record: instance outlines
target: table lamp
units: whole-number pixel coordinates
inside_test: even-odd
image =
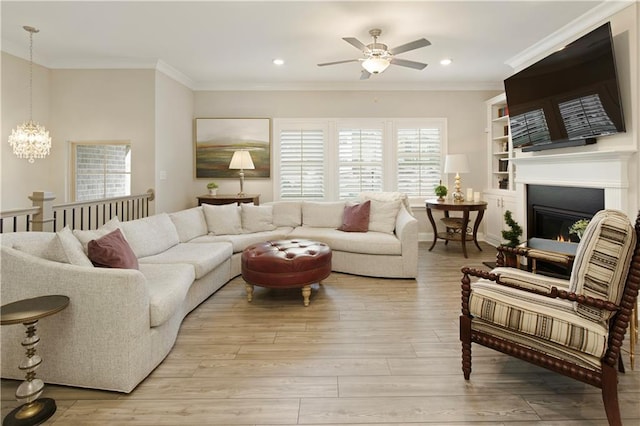
[[[240,191],[237,195],[243,196],[244,194],[243,190],[244,180],[244,169],[255,169],[255,167],[251,157],[249,151],[245,150],[239,150],[234,152],[231,161],[229,165],[229,169],[239,169],[240,183]]]
[[[456,173],[455,182],[455,192],[451,195],[453,195],[454,202],[460,202],[464,201],[464,196],[460,189],[461,185],[460,173],[469,173],[469,166],[467,156],[464,154],[450,154],[446,155],[444,169],[444,173]]]

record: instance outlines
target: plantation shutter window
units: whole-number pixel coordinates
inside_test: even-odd
[[[304,129],[282,129],[279,136],[280,149],[279,172],[280,199],[324,199],[324,175],[325,161],[324,156],[325,134],[324,130]]]
[[[396,133],[397,143],[397,191],[405,193],[409,196],[428,196],[433,195],[434,188],[438,185],[441,179],[442,133],[438,126],[419,128],[399,128]]]
[[[339,166],[338,177],[339,199],[354,198],[362,191],[383,191],[383,129],[339,129],[338,134],[338,160]]]

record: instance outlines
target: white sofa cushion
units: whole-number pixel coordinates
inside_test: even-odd
[[[401,241],[392,234],[368,231],[370,232],[362,233],[345,232],[334,229],[307,227],[303,226],[295,229],[287,236],[287,239],[308,239],[323,242],[329,245],[333,251],[338,251],[377,255],[401,255]]]
[[[60,243],[60,246],[64,252],[64,256],[67,258],[67,262],[74,265],[81,266],[93,267],[93,264],[86,254],[80,241],[75,236],[69,227],[65,226],[62,230],[56,233],[56,237]]]
[[[43,233],[43,238],[35,240],[18,240],[13,244],[13,248],[37,257],[61,263],[69,263],[68,259],[65,253],[59,238],[56,234],[50,233]],[[76,238],[76,243],[80,248],[81,253],[82,251],[82,247]]]
[[[214,205],[204,204],[203,207],[208,230],[215,235],[242,234],[242,226],[240,212],[240,207],[235,204],[219,205]]]
[[[81,244],[84,252],[86,254],[88,250],[88,245],[89,241],[99,238],[108,234],[116,229],[120,228],[120,222],[117,216],[115,216],[107,222],[97,229],[93,230],[73,230],[72,232],[73,234]]]
[[[149,314],[151,327],[156,327],[161,325],[174,316],[184,303],[188,291],[194,280],[194,268],[189,265],[183,264],[139,264],[140,272],[142,272],[146,279],[149,296]]]
[[[294,227],[302,225],[302,201],[277,201],[279,202],[267,203],[267,205],[273,205],[273,224],[277,227]]]
[[[169,217],[167,213],[162,213],[144,218],[120,223],[121,229],[130,246],[138,258],[141,258],[154,255],[165,251],[179,243],[179,237],[175,226]]]
[[[345,201],[333,202],[322,202],[304,201],[302,205],[302,226],[330,228],[336,229],[342,225],[342,221],[345,204]]]
[[[404,193],[400,192],[376,192],[371,191],[367,192],[361,192],[358,196],[359,201],[373,200],[386,202],[393,201],[400,201],[404,204],[407,211],[413,216],[412,208],[411,207],[408,196]]]
[[[191,264],[195,271],[195,279],[201,278],[231,257],[233,253],[231,244],[227,242],[217,242],[215,243],[181,243],[170,248],[160,253],[139,259],[140,264]]]
[[[244,203],[241,206],[241,217],[242,227],[245,233],[250,233],[275,230],[273,223],[273,206],[270,205],[256,206],[252,204]]]
[[[369,225],[369,231],[389,233],[393,233],[395,226],[398,213],[400,209],[401,201],[395,201],[387,202],[371,200],[370,220]]]
[[[189,242],[192,243],[225,242],[231,243],[233,247],[233,253],[237,253],[241,252],[250,245],[271,240],[276,240],[287,239],[289,234],[293,228],[287,227],[280,227],[272,231],[267,231],[234,235],[220,235],[218,236],[210,235],[198,237]]]
[[[177,230],[180,242],[186,242],[194,238],[207,234],[208,230],[202,206],[192,208],[168,214]]]

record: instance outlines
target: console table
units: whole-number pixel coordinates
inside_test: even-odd
[[[1,306],[1,325],[9,325],[22,323],[26,328],[26,336],[21,345],[26,351],[25,358],[18,367],[26,373],[26,379],[18,387],[15,394],[18,401],[24,403],[10,412],[3,421],[3,426],[22,425],[33,425],[40,424],[53,415],[57,408],[55,402],[52,398],[39,398],[44,388],[44,382],[36,377],[35,370],[42,364],[42,359],[36,352],[36,347],[40,339],[37,333],[38,320],[64,310],[69,305],[69,297],[61,295],[50,295],[21,300]]]
[[[487,202],[481,201],[476,202],[472,201],[455,202],[451,201],[438,201],[438,199],[426,200],[426,210],[428,217],[433,229],[434,237],[433,242],[429,250],[430,251],[434,248],[438,238],[445,240],[445,244],[452,240],[461,242],[464,258],[468,257],[466,249],[466,241],[473,241],[478,249],[482,251],[477,240],[477,232],[487,206]],[[437,227],[432,214],[432,210],[437,210],[444,211],[444,217],[442,220],[446,227],[446,232],[438,232]],[[477,213],[471,234],[468,231],[470,212],[476,211]],[[450,217],[450,211],[462,211],[463,217]]]
[[[259,205],[260,194],[224,194],[212,195],[206,194],[197,197],[199,206],[203,204],[221,205],[228,204],[236,203],[239,205],[242,203],[252,203],[255,205]]]

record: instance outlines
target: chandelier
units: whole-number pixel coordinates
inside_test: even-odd
[[[13,149],[13,153],[19,158],[27,158],[29,163],[34,163],[34,158],[44,158],[49,154],[51,146],[51,138],[48,131],[42,126],[32,120],[33,54],[33,34],[40,31],[36,28],[28,26],[23,27],[30,35],[30,52],[29,75],[29,120],[23,123],[13,130],[8,140]]]

